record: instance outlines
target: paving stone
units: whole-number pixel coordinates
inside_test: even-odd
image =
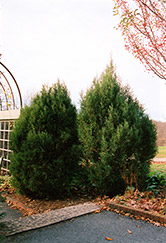
[[[130,207],[123,205],[112,202],[109,203],[108,202],[106,206],[109,207],[114,210],[116,209],[120,211],[127,212],[125,213],[130,213],[135,216],[138,216],[151,219],[154,221],[164,224],[166,224],[166,216],[163,216],[157,213],[153,213],[149,211],[149,212],[146,211],[141,209]]]
[[[17,220],[6,221],[7,226],[7,230],[6,235],[11,235],[25,231],[31,230],[57,223],[66,220],[81,216],[82,215],[89,214],[101,208],[97,205],[93,203],[89,202],[90,203],[86,203],[68,207],[50,211],[50,212],[39,214],[34,215],[23,218],[20,218]]]

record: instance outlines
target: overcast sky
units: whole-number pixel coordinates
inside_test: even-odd
[[[120,32],[114,29],[118,22],[117,17],[113,17],[112,11],[113,7],[113,0],[0,0],[1,4],[0,15],[1,20],[0,27],[0,51],[2,55],[1,61],[9,68],[15,77],[20,87],[24,101],[27,102],[30,96],[41,89],[43,84],[52,84],[56,82],[58,78],[66,84],[70,92],[73,103],[78,106],[80,98],[80,91],[85,91],[91,85],[94,78],[102,73],[112,57],[118,74],[123,84],[129,84],[135,96],[143,104],[147,114],[153,119],[157,120],[166,121],[166,85],[164,81],[145,71],[144,67],[130,54],[124,48],[124,43]]]

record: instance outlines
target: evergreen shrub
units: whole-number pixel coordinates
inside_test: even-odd
[[[66,195],[70,192],[70,183],[74,174],[78,167],[77,143],[78,143],[76,114],[76,109],[74,105],[72,105],[66,86],[58,82],[58,83],[49,88],[49,87],[44,86],[41,92],[35,96],[30,105],[21,110],[21,114],[15,126],[11,136],[11,142],[10,144],[12,151],[10,170],[12,177],[12,183],[19,192],[34,197],[53,197],[55,198]]]
[[[127,87],[122,87],[114,70],[112,62],[111,63],[99,79],[95,79],[92,85],[85,95],[82,94],[81,99],[81,106],[78,118],[78,124],[79,138],[82,145],[83,152],[83,156],[81,161],[81,165],[86,168],[89,182],[96,187],[99,192],[105,194],[113,195],[124,191],[127,186],[134,186],[140,189],[145,185],[146,176],[149,172],[150,161],[155,156],[156,150],[156,129],[152,122],[145,113],[143,108],[133,96],[129,88]]]

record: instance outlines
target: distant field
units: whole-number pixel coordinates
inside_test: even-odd
[[[160,163],[160,164],[155,163],[157,164],[151,164],[150,169],[150,170],[155,172],[156,171],[164,172],[166,175],[166,163],[164,164]]]
[[[151,167],[151,171],[157,171],[164,172],[166,175],[166,163],[152,163],[150,169]],[[166,158],[166,146],[158,146],[158,152],[156,156],[158,158]]]
[[[156,156],[158,158],[166,158],[166,146],[159,146],[158,148],[158,152]]]

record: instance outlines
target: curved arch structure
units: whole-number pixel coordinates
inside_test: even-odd
[[[16,80],[13,75],[7,67],[1,62],[0,63],[0,110],[13,110],[22,108],[22,98],[21,94],[20,89]]]
[[[11,151],[9,146],[10,138],[10,134],[13,129],[13,128],[16,118],[17,120],[20,114],[20,110],[22,107],[22,98],[20,90],[17,82],[13,75],[7,67],[1,62],[0,63],[0,174],[10,174],[9,170],[10,158]]]

